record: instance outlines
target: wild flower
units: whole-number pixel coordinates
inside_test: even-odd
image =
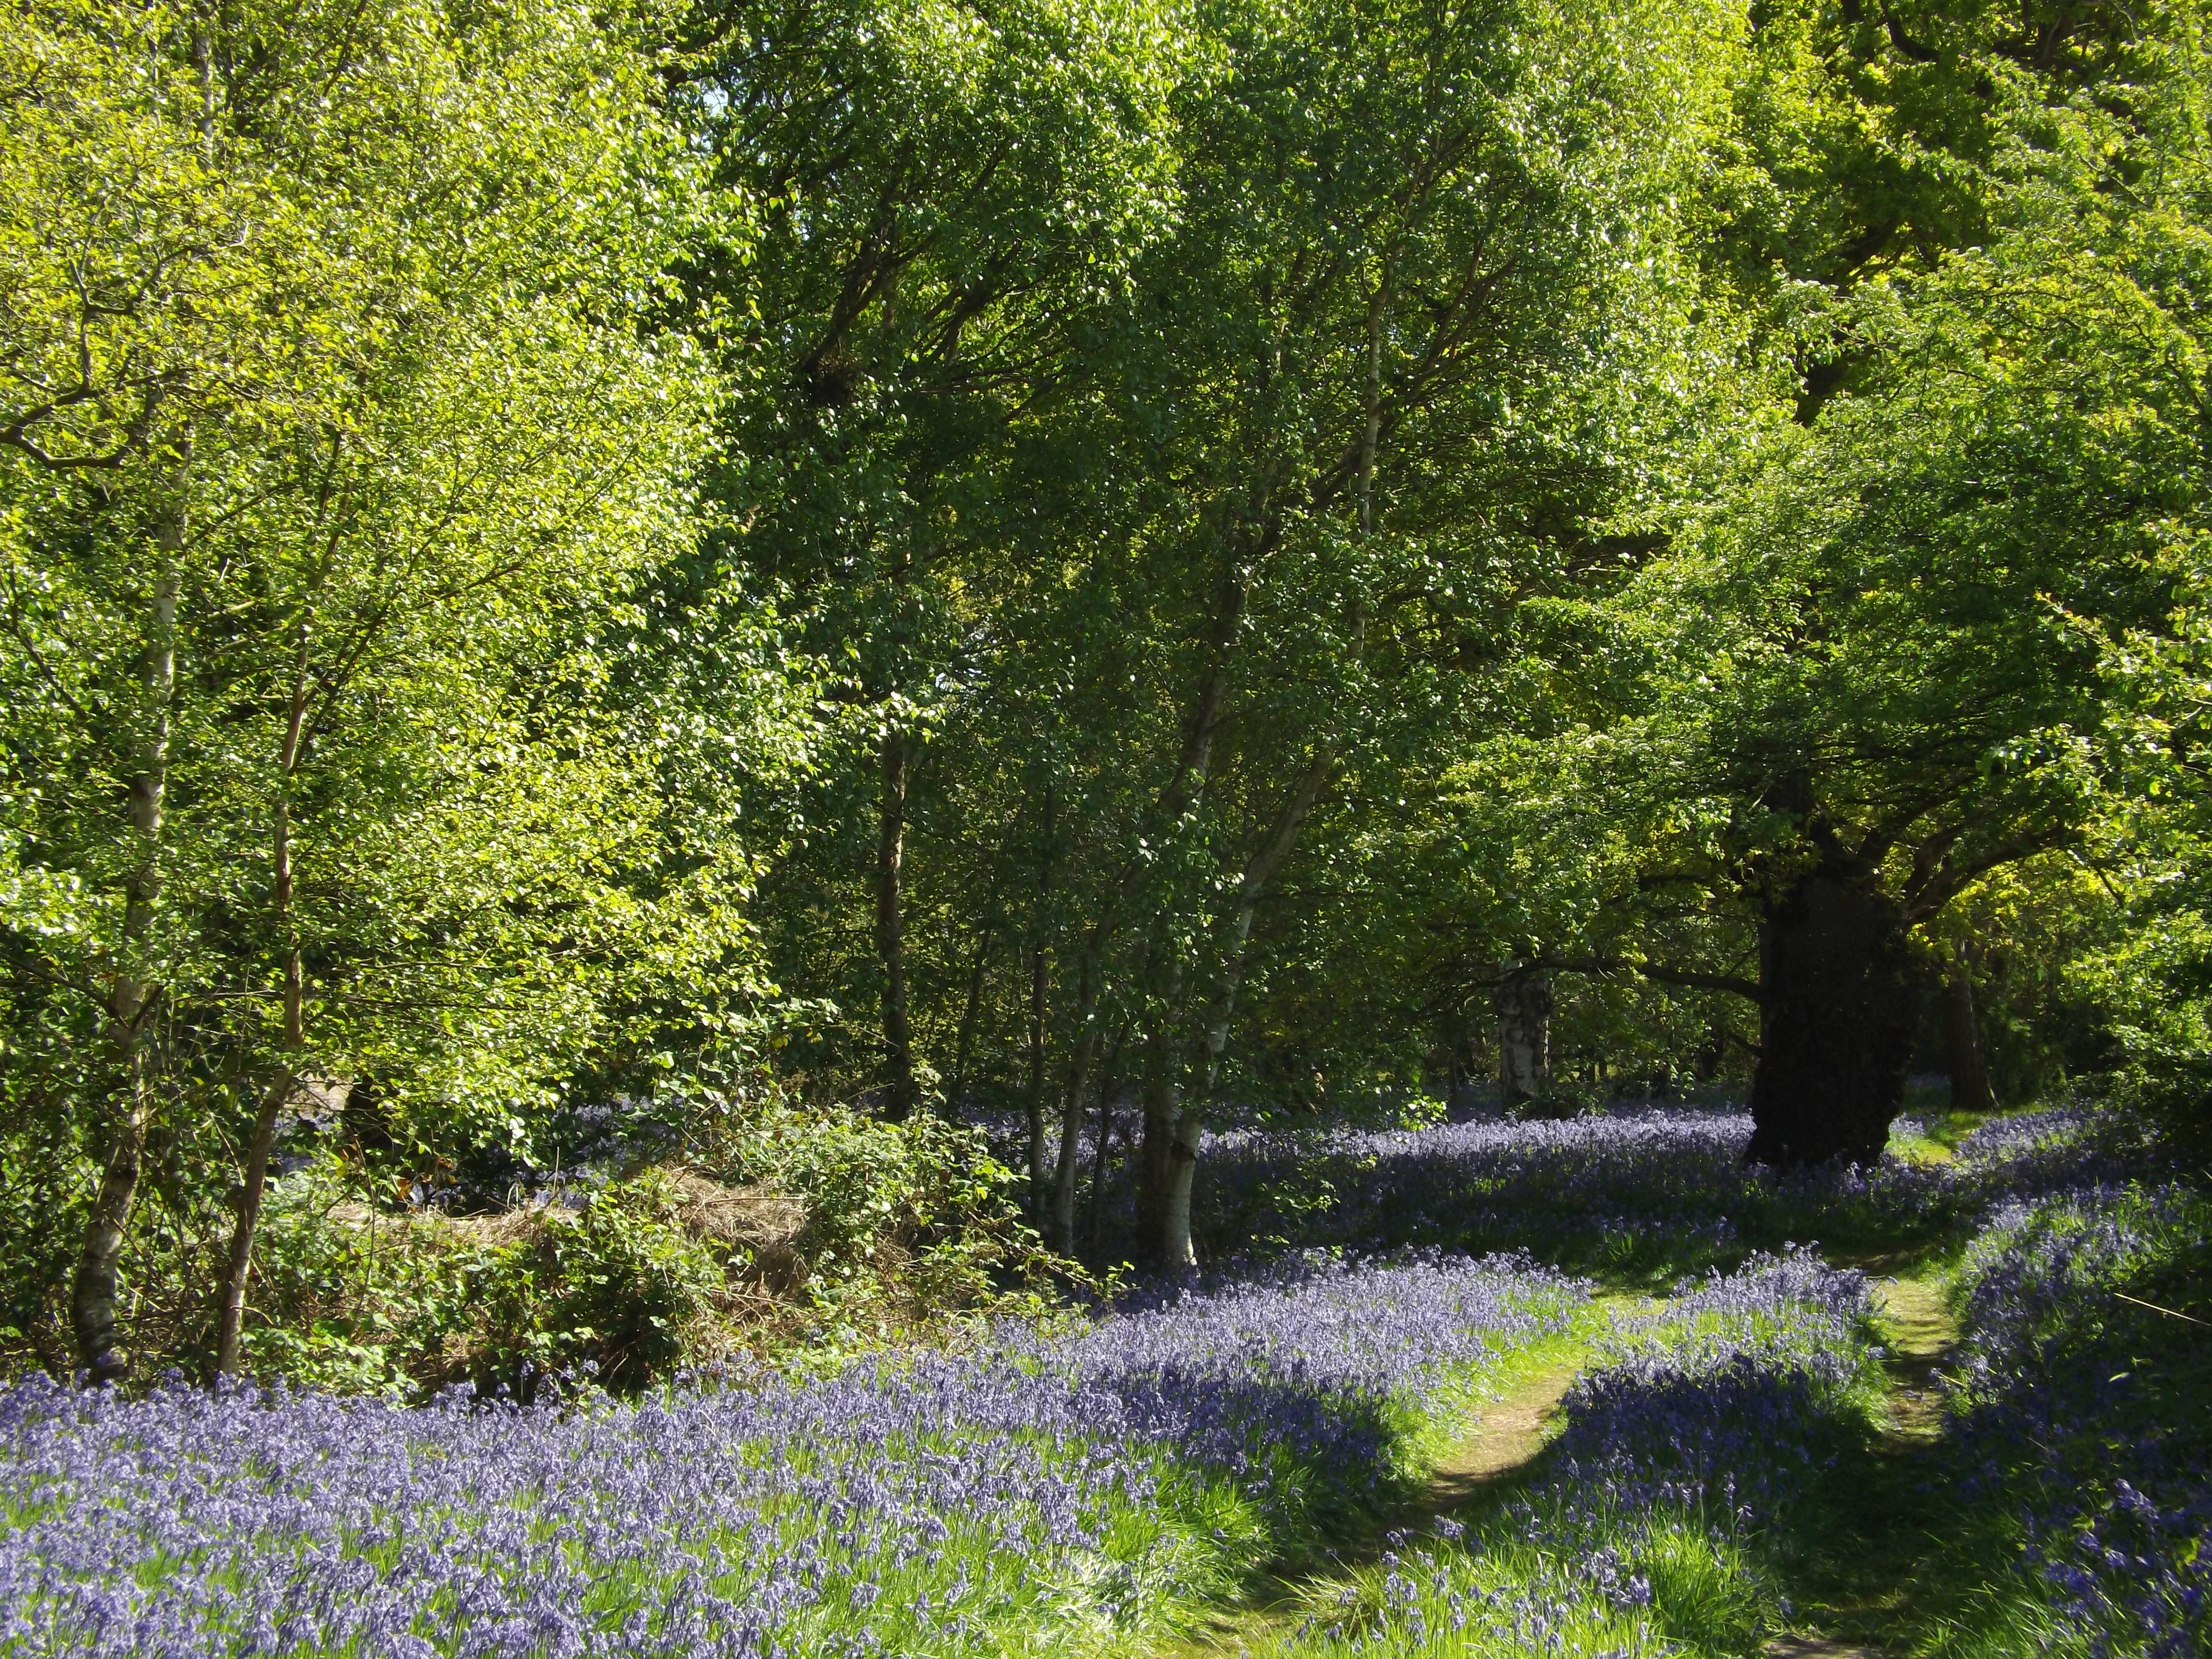
[[[2185,1187],[2099,1184],[2002,1207],[1969,1250],[1960,1273],[1965,1334],[1954,1409],[1961,1486],[2015,1510],[2024,1539],[2023,1560],[2097,1654],[2137,1650],[2153,1659],[2183,1659],[2212,1649],[2212,1432],[2203,1422],[2174,1419],[2175,1396],[2150,1392],[2186,1366],[2202,1335],[2164,1310],[2121,1300],[2122,1288],[2203,1247],[2212,1212],[2201,1194]]]
[[[1558,1120],[1481,1119],[1402,1131],[1305,1133],[1237,1128],[1208,1138],[1200,1158],[1201,1192],[1212,1236],[1231,1241],[1285,1233],[1292,1243],[1370,1251],[1422,1244],[1469,1250],[1525,1249],[1548,1261],[1601,1268],[1734,1262],[1785,1242],[1910,1236],[1967,1225],[2004,1200],[2088,1180],[2124,1178],[2140,1165],[2140,1153],[2106,1121],[2069,1108],[1997,1120],[1972,1133],[1949,1163],[1921,1164],[1889,1155],[1877,1168],[1818,1170],[1783,1176],[1742,1162],[1753,1125],[1744,1112],[1650,1106]]]
[[[1408,1411],[1500,1346],[1559,1327],[1583,1297],[1581,1287],[1524,1262],[1419,1259],[1391,1263],[1306,1263],[1262,1284],[1186,1291],[1053,1341],[1009,1328],[979,1352],[871,1358],[824,1380],[776,1379],[750,1389],[693,1384],[633,1405],[523,1406],[450,1394],[426,1409],[300,1392],[163,1386],[137,1401],[31,1379],[0,1395],[0,1652],[123,1654],[759,1655],[807,1650],[957,1654],[994,1650],[993,1626],[1014,1622],[1072,1632],[1137,1620],[1222,1569],[1234,1540],[1205,1540],[1212,1488],[1283,1518],[1320,1486],[1358,1490],[1382,1477],[1392,1412]]]

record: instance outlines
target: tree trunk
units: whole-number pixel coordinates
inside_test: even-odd
[[[1044,1106],[1048,963],[1046,948],[1041,938],[1032,948],[1030,1007],[1030,1056],[1028,1084],[1024,1097],[1026,1111],[1028,1196],[1031,1218],[1044,1224],[1048,1207]]]
[[[1099,1109],[1093,1175],[1088,1218],[1090,1242],[1095,1251],[1102,1237],[1104,1188],[1109,1161],[1113,1095],[1120,1082],[1121,1058],[1127,1030],[1126,1023],[1116,1032],[1109,1056],[1098,1095]]]
[[[1027,1200],[1030,1214],[1042,1231],[1049,1231],[1051,1201],[1048,1180],[1045,1101],[1048,996],[1048,945],[1055,872],[1054,815],[1055,791],[1048,784],[1043,797],[1040,846],[1041,857],[1032,927],[1029,1077],[1025,1097],[1027,1140]],[[1085,957],[1085,972],[1091,959]]]
[[[120,1057],[125,1097],[73,1275],[70,1311],[80,1363],[94,1385],[108,1382],[126,1371],[129,1357],[115,1346],[116,1273],[134,1204],[153,1102],[146,1050],[159,990],[140,973],[136,957],[149,938],[160,886],[160,860],[175,673],[175,620],[181,588],[181,560],[187,532],[185,497],[190,464],[189,441],[180,453],[176,501],[160,532],[163,560],[151,594],[140,730],[137,735],[128,811],[139,860],[127,881],[118,963],[108,1000],[108,1040]]]
[[[150,1088],[143,1045],[137,1030],[124,1025],[119,1036],[125,1074],[125,1097],[86,1231],[72,1282],[71,1312],[79,1360],[90,1382],[96,1385],[115,1380],[128,1370],[128,1355],[115,1346],[117,1269],[140,1178],[145,1134],[150,1115]]]
[[[1150,1265],[1168,1269],[1178,1264],[1169,1248],[1174,1160],[1171,1149],[1181,1113],[1181,1091],[1176,1044],[1170,1024],[1166,1006],[1155,1006],[1145,1036],[1140,1089],[1142,1119],[1139,1156],[1138,1249]]]
[[[1760,1048],[1751,1094],[1754,1131],[1747,1155],[1748,1160],[1789,1169],[1844,1159],[1868,1164],[1879,1159],[1901,1101],[1919,1007],[1905,918],[1900,905],[1875,888],[1871,878],[1831,863],[1816,869],[1765,912],[1760,933]]]
[[[1953,1109],[1973,1112],[1996,1111],[1996,1103],[1987,1073],[1981,1041],[1973,984],[1974,952],[1970,945],[1954,950],[1943,989],[1943,1023]]]
[[[1215,1016],[1205,1031],[1202,1085],[1194,1097],[1171,1087],[1164,1092],[1157,1115],[1149,1099],[1146,1120],[1148,1167],[1157,1194],[1148,1220],[1147,1253],[1157,1264],[1170,1271],[1187,1271],[1196,1266],[1190,1225],[1195,1170],[1205,1119],[1213,1100],[1236,1010],[1258,899],[1293,848],[1304,822],[1336,768],[1334,742],[1326,740],[1318,748],[1239,878],[1237,903]],[[1159,1153],[1152,1153],[1156,1115],[1164,1133]]]
[[[1508,1109],[1549,1099],[1554,1089],[1550,1025],[1554,1002],[1548,976],[1523,965],[1510,970],[1494,995],[1499,1024],[1499,1081],[1502,1103]]]
[[[1075,1210],[1084,1106],[1089,1092],[1089,1080],[1099,1035],[1093,1022],[1079,1036],[1067,1088],[1062,1098],[1058,1152],[1054,1170],[1048,1239],[1054,1249],[1067,1255],[1074,1254]]]
[[[1098,988],[1097,967],[1086,960],[1078,997],[1077,1037],[1060,1103],[1059,1152],[1054,1173],[1048,1239],[1054,1249],[1069,1256],[1074,1253],[1075,1206],[1083,1114],[1100,1035],[1097,1017]]]
[[[1447,1053],[1447,1106],[1456,1109],[1469,1097],[1481,1067],[1480,1044],[1477,1023],[1462,1014],[1446,1024],[1444,1037]]]
[[[305,1043],[303,971],[294,911],[294,853],[289,812],[289,792],[298,764],[308,694],[308,628],[301,623],[286,726],[281,746],[272,831],[273,908],[276,931],[284,945],[283,1046],[288,1059],[264,1092],[252,1132],[234,1231],[219,1289],[216,1369],[221,1375],[236,1372],[239,1348],[252,1249],[279,1114],[295,1087],[298,1056]]]
[[[1167,1150],[1160,1219],[1160,1235],[1154,1249],[1155,1260],[1173,1272],[1194,1273],[1197,1267],[1192,1224],[1195,1177],[1206,1115],[1194,1102],[1187,1102],[1176,1119]]]
[[[238,1370],[239,1347],[254,1237],[280,1111],[293,1092],[295,1080],[291,1072],[283,1070],[263,1093],[248,1150],[247,1165],[237,1202],[237,1214],[219,1289],[216,1369],[219,1374],[233,1374]]]
[[[884,980],[883,1013],[888,1087],[883,1115],[896,1122],[910,1116],[917,1097],[911,1044],[902,937],[902,863],[908,759],[904,737],[895,732],[885,734],[881,749],[881,805],[878,854],[877,940]]]
[[[994,894],[987,902],[986,915],[974,947],[962,1018],[957,1039],[953,1074],[941,1105],[944,1115],[950,1121],[958,1121],[959,1103],[964,1093],[988,957],[996,922]]]

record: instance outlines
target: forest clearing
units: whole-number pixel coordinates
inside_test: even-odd
[[[2207,0],[5,0],[0,6],[0,1657],[1308,1659],[2200,1659],[2212,1644],[2212,21]]]

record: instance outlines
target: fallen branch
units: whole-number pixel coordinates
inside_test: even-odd
[[[2111,1293],[2121,1300],[2193,1324],[2212,1328],[2212,1322],[2183,1313],[2116,1291]]]

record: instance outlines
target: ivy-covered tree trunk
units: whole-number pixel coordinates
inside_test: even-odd
[[[1497,988],[1496,1003],[1499,1024],[1499,1082],[1502,1103],[1508,1108],[1547,1098],[1553,1092],[1551,1028],[1553,997],[1549,977],[1527,968],[1516,968]]]
[[[1767,908],[1761,927],[1760,1052],[1753,1085],[1753,1134],[1746,1157],[1751,1161],[1787,1169],[1845,1159],[1870,1164],[1880,1157],[1900,1103],[1919,1007],[1904,909],[1863,874],[1831,861],[1818,867]]]

